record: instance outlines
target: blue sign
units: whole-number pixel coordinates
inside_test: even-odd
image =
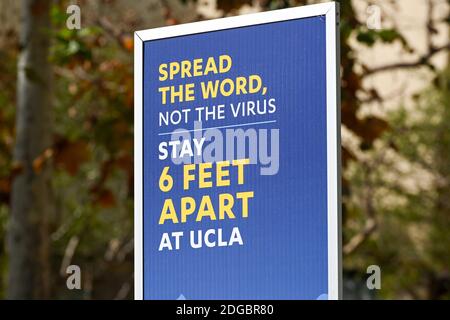
[[[323,299],[339,297],[339,139],[336,54],[336,4],[318,5],[137,32],[136,37],[136,183],[136,297],[146,299]]]

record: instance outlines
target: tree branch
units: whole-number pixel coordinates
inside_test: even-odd
[[[372,75],[381,72],[397,69],[408,69],[418,67],[424,65],[428,65],[432,57],[441,51],[450,50],[450,43],[440,47],[435,47],[431,49],[428,53],[419,57],[416,61],[410,62],[402,62],[390,64],[382,66],[367,70],[362,76],[364,77]]]
[[[344,245],[343,250],[344,255],[348,255],[354,252],[372,233],[376,230],[377,224],[375,219],[371,218],[370,218],[366,220],[366,223],[362,231],[357,234],[353,237],[352,237],[348,243]]]

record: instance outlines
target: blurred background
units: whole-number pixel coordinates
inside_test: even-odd
[[[82,0],[77,1],[47,0],[0,0],[0,298],[105,299],[133,299],[133,31],[156,27],[290,7],[321,2],[302,0]],[[450,117],[449,0],[341,0],[341,54],[343,174],[343,237],[344,299],[450,299]],[[82,273],[81,290],[68,290],[66,269],[70,265],[79,265]],[[369,290],[366,285],[369,265],[379,266],[381,271],[381,290]],[[74,11],[66,12],[71,4],[79,7],[80,28],[75,28]]]

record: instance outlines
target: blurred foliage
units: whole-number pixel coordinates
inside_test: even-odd
[[[68,294],[72,294],[79,298],[114,298],[124,284],[132,288],[133,190],[133,83],[132,46],[127,38],[116,41],[110,38],[107,32],[98,27],[89,27],[78,30],[68,30],[65,25],[67,17],[64,2],[52,8],[51,16],[54,27],[50,35],[54,40],[50,59],[54,64],[54,120],[55,128],[53,149],[34,160],[33,167],[38,173],[44,162],[51,158],[55,166],[54,187],[56,202],[56,215],[52,220],[52,260],[54,272],[59,277],[54,277],[54,297],[69,298]],[[11,161],[14,136],[15,95],[17,47],[6,51],[2,51],[0,101],[0,153],[0,221],[1,247],[5,248],[3,241],[5,233],[11,182],[14,177],[14,165]],[[83,273],[84,286],[95,290],[84,290],[83,297],[78,297],[78,293],[65,290],[65,273],[61,265],[71,239],[79,239],[72,262],[84,266],[87,271]],[[0,255],[0,271],[4,276],[6,264],[5,255]],[[4,297],[5,277],[1,275],[0,295]],[[115,281],[107,281],[106,277],[112,274]],[[132,297],[132,289],[126,292],[125,297]]]
[[[408,47],[407,43],[405,39],[397,30],[393,29],[386,29],[376,30],[370,29],[364,30],[365,29],[358,31],[356,39],[361,43],[371,47],[377,42],[386,43],[390,44],[397,40],[401,42],[403,46]]]
[[[133,84],[132,48],[107,37],[107,32],[97,27],[89,27],[78,30],[69,30],[65,28],[65,14],[60,7],[54,7],[52,16],[55,24],[54,44],[52,58],[56,64],[55,111],[55,149],[54,163],[60,173],[56,176],[55,183],[59,208],[55,223],[53,237],[56,257],[54,261],[62,261],[67,243],[74,238],[79,239],[74,262],[91,268],[89,276],[91,283],[86,286],[96,289],[83,298],[107,297],[114,298],[114,293],[119,292],[121,285],[132,283],[132,253],[133,221]],[[112,273],[116,280],[112,283],[104,278]],[[128,291],[128,297],[132,296],[132,292]]]
[[[378,232],[361,247],[357,255],[346,261],[348,267],[361,269],[370,264],[381,265],[383,273],[383,285],[380,295],[387,298],[410,297],[420,299],[450,299],[450,216],[450,69],[437,76],[435,85],[417,96],[413,108],[402,106],[388,115],[389,123],[394,123],[395,127],[382,137],[384,144],[394,146],[395,152],[383,150],[383,159],[374,157],[365,163],[353,163],[351,173],[352,188],[356,206],[348,210],[353,222],[364,221],[365,217],[361,210],[367,197],[367,181],[370,181],[370,194],[378,220]],[[370,179],[364,178],[370,169]],[[386,202],[386,196],[396,200]]]

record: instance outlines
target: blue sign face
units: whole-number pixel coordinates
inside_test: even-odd
[[[326,22],[323,15],[148,41],[143,42],[143,295],[146,299],[313,299],[328,297],[327,156],[327,113]]]

